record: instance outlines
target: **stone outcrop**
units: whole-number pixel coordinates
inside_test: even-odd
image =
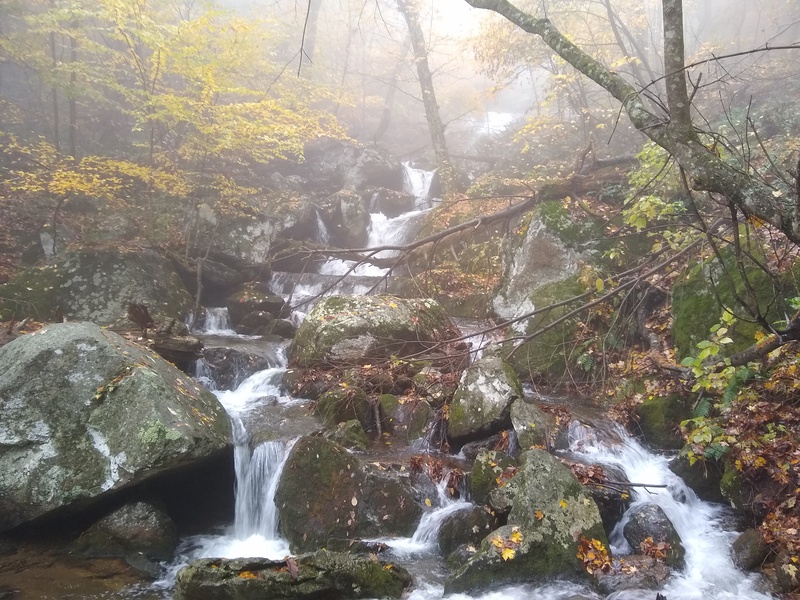
[[[675,527],[661,508],[655,504],[644,504],[632,508],[628,514],[628,520],[623,529],[623,535],[636,554],[645,554],[641,544],[649,542],[656,545],[663,543],[669,544],[665,561],[669,567],[681,568],[684,563],[685,551]]]
[[[4,415],[0,427],[0,530],[9,529],[60,510],[64,512],[85,507],[103,497],[170,471],[199,464],[229,450],[230,430],[229,418],[215,397],[161,358],[96,325],[85,323],[52,324],[33,334],[20,337],[0,349],[0,411]]]
[[[29,317],[41,321],[59,321],[64,320],[87,321],[101,325],[122,325],[130,328],[135,327],[128,319],[127,312],[130,303],[145,304],[156,323],[174,319],[180,320],[192,308],[193,301],[171,262],[152,250],[128,250],[104,249],[100,250],[83,250],[68,254],[52,265],[25,270],[0,288],[0,320]]]
[[[266,598],[293,600],[316,600],[322,598],[335,598],[341,600],[364,598],[400,598],[404,590],[411,585],[411,577],[405,569],[397,565],[347,553],[321,551],[279,561],[271,561],[267,559],[247,558],[229,560],[217,559],[204,559],[193,562],[178,574],[174,600],[262,600]]]
[[[291,363],[302,368],[353,365],[424,353],[426,358],[449,364],[462,362],[457,358],[443,358],[456,350],[441,343],[448,339],[458,337],[458,332],[440,305],[430,299],[402,299],[394,296],[383,295],[379,296],[340,296],[323,298],[314,308],[302,323],[292,344]]]

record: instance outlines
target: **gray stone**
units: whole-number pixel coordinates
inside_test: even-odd
[[[443,556],[447,556],[463,545],[469,545],[478,546],[483,538],[497,527],[497,518],[482,507],[474,506],[465,508],[446,517],[441,524],[437,538],[439,549]]]
[[[487,502],[489,495],[499,485],[497,480],[503,481],[509,479],[511,475],[515,474],[517,467],[517,462],[505,453],[500,451],[481,450],[478,454],[473,465],[470,477],[470,490],[474,501],[479,504]],[[505,502],[506,508],[510,508],[510,504]]]
[[[607,573],[595,573],[596,588],[603,594],[610,594],[624,590],[654,590],[662,587],[670,575],[670,568],[661,561],[655,562],[651,557],[632,555],[620,559],[620,564],[615,564],[613,569]],[[655,599],[655,594],[651,592],[645,597]]]
[[[448,420],[448,435],[456,445],[491,435],[511,426],[510,414],[512,402],[522,398],[522,390],[519,380],[511,367],[499,357],[491,356],[478,360],[463,373],[458,388],[450,405]]]
[[[524,450],[529,449],[534,446],[553,448],[558,428],[554,417],[541,410],[536,404],[526,401],[522,396],[515,400],[511,406],[510,414],[513,427],[517,436],[519,447]]]
[[[229,418],[216,398],[163,359],[111,332],[89,323],[52,324],[33,334],[23,336],[0,348],[0,411],[4,416],[0,428],[0,530],[8,529],[43,516],[57,509],[83,508],[103,496],[132,486],[173,469],[201,464],[229,448],[230,430]]]
[[[344,600],[352,598],[399,598],[413,580],[405,569],[397,565],[347,553],[323,551],[298,556],[281,561],[253,558],[227,560],[223,559],[202,559],[194,562],[179,572],[176,583],[175,600],[262,600],[266,599],[315,600],[322,598],[334,598]]]
[[[408,478],[373,472],[356,457],[334,442],[318,437],[303,437],[294,445],[285,464],[276,493],[275,502],[280,514],[282,534],[289,540],[293,551],[307,551],[325,547],[329,539],[359,539],[387,535],[412,535],[422,511],[415,501]]]
[[[655,545],[663,542],[670,544],[665,563],[674,568],[682,568],[684,563],[685,551],[679,536],[672,523],[664,512],[657,504],[644,504],[632,508],[628,514],[628,520],[623,529],[623,535],[632,548],[635,554],[642,554],[641,544],[649,537]]]
[[[0,320],[29,317],[42,321],[60,321],[64,318],[77,321],[88,321],[100,325],[136,328],[126,315],[130,303],[144,304],[156,322],[165,322],[173,318],[180,320],[194,303],[171,262],[152,250],[127,251],[111,249],[99,250],[83,250],[66,255],[56,263],[42,268],[25,270],[0,288]]]
[[[293,364],[303,368],[350,365],[424,353],[430,358],[442,357],[443,364],[461,364],[464,355],[454,358],[445,358],[452,349],[440,343],[448,339],[458,337],[457,330],[439,304],[430,299],[403,299],[392,296],[336,296],[323,298],[303,321],[292,344],[291,359]]]
[[[95,557],[123,557],[141,555],[151,560],[167,561],[171,559],[178,543],[176,527],[168,515],[153,504],[139,501],[127,504],[103,518],[86,530],[75,543],[76,550],[85,555]]]
[[[368,441],[366,434],[360,422],[356,418],[336,424],[336,427],[325,432],[325,437],[346,448],[353,450],[366,450]]]
[[[752,528],[740,534],[733,543],[731,547],[731,553],[734,564],[740,569],[746,571],[754,570],[764,563],[769,554],[770,550],[769,546],[764,542],[760,530]]]

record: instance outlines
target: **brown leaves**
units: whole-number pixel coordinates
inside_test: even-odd
[[[667,542],[663,541],[658,543],[655,543],[652,537],[648,537],[640,543],[640,548],[643,554],[652,558],[657,561],[665,560],[668,554],[671,549],[671,545]]]
[[[611,569],[612,563],[608,551],[602,542],[594,538],[590,539],[580,536],[577,555],[587,573],[592,574],[599,572],[607,572]]]

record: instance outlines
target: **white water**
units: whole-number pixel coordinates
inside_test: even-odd
[[[429,197],[431,185],[435,172],[415,168],[409,163],[403,163],[404,191],[414,196],[415,200],[414,209],[393,218],[389,218],[380,212],[371,213],[368,229],[367,249],[383,246],[399,246],[409,243],[418,232],[418,226],[424,214],[432,208],[433,204]],[[346,274],[358,276],[383,277],[388,273],[388,269],[365,263],[353,268],[355,262],[338,259],[330,259],[319,268],[321,274],[342,276]],[[390,258],[400,255],[398,251],[388,250],[375,254],[375,258]]]
[[[734,565],[730,557],[730,545],[738,534],[728,529],[726,522],[726,508],[721,505],[704,502],[677,476],[668,469],[669,457],[651,453],[619,428],[601,436],[585,426],[574,422],[570,430],[571,449],[595,462],[620,467],[631,482],[668,486],[664,488],[632,488],[633,507],[641,504],[654,503],[661,507],[676,528],[686,551],[686,569],[672,577],[661,592],[669,599],[690,600],[752,600],[773,598],[758,590],[758,577],[740,572]],[[618,555],[627,551],[627,544],[621,534],[624,518],[611,535],[612,550]]]
[[[195,327],[191,317],[187,325],[192,332],[210,335],[229,336],[235,336],[236,332],[233,329],[229,318],[228,309],[225,307],[209,307],[205,309],[205,318],[202,322],[201,326]]]

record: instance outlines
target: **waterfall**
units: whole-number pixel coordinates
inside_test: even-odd
[[[231,336],[236,335],[229,318],[228,309],[225,307],[208,307],[204,309],[204,318],[198,319],[199,323],[196,327],[192,314],[186,324],[192,333],[200,333],[208,335],[212,335]]]
[[[323,219],[319,210],[315,208],[315,219],[316,231],[315,242],[326,247],[330,244],[330,234],[326,224]]]
[[[416,168],[409,162],[403,162],[403,175],[404,191],[415,196],[415,208],[429,208],[430,204],[429,199],[431,187],[435,173],[435,171],[428,171]]]

